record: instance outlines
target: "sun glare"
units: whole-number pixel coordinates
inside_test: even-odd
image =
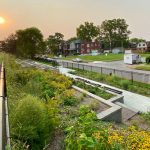
[[[5,23],[5,19],[4,18],[0,16],[0,24],[4,24]]]

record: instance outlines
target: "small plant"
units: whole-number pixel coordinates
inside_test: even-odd
[[[80,101],[76,98],[72,96],[70,97],[65,97],[63,100],[63,104],[67,106],[76,106],[79,102]]]
[[[99,109],[100,105],[100,103],[96,100],[94,100],[89,106],[93,111],[97,111]]]
[[[54,67],[59,66],[58,62],[56,61],[52,61],[52,66]]]
[[[121,86],[122,86],[124,90],[128,90],[130,83],[130,82],[126,80],[122,80],[121,82]]]

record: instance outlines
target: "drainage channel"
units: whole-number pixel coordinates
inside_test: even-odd
[[[84,79],[79,78],[75,78],[80,81],[85,81],[83,82],[88,83],[94,86],[103,88],[108,91],[118,94],[122,94],[123,92],[109,87],[103,86],[99,84],[96,84]]]

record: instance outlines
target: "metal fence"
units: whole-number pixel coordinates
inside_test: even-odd
[[[9,150],[11,149],[10,144],[10,139],[9,126],[8,113],[7,98],[6,85],[5,70],[3,66],[3,63],[0,67],[0,150],[5,150],[6,148],[6,146]]]
[[[69,68],[83,69],[81,70],[83,70],[95,72],[102,74],[110,75],[114,75],[121,78],[127,79],[133,81],[135,81],[139,82],[146,83],[150,84],[150,74],[136,72],[134,71],[127,71],[119,69],[115,69],[103,67],[94,66],[86,64],[84,64],[80,63],[63,61],[58,63],[64,67]]]

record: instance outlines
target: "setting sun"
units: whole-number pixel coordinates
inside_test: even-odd
[[[0,24],[4,24],[5,23],[5,19],[2,17],[0,17]]]

